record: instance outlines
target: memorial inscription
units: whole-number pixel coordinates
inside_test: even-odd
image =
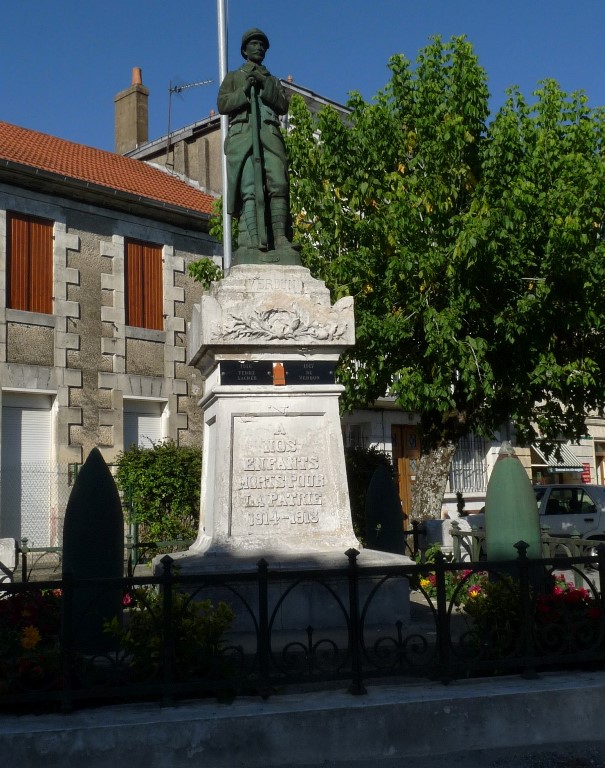
[[[220,364],[220,377],[221,385],[271,385],[273,381],[273,374],[272,363],[267,361],[222,361]]]
[[[269,416],[255,418],[253,427],[247,417],[236,417],[234,421],[234,436],[232,509],[239,509],[244,512],[232,520],[232,531],[243,533],[269,534],[271,529],[279,531],[290,530],[303,526],[329,528],[331,523],[325,517],[327,485],[326,476],[322,466],[325,454],[323,440],[311,427],[312,416],[296,416],[285,419]]]
[[[220,377],[221,385],[268,385],[275,384],[274,367],[275,363],[268,361],[221,361],[220,366]],[[331,384],[335,383],[335,364],[328,361],[287,361],[283,364],[285,371],[285,384],[296,385],[310,385]]]
[[[245,280],[246,290],[250,292],[274,292],[272,291],[286,292],[290,294],[303,294],[304,290],[304,285],[303,280],[286,278],[264,278],[257,277]]]
[[[289,361],[285,364],[286,384],[297,385],[308,385],[331,384],[335,383],[335,364],[328,361],[311,361]]]

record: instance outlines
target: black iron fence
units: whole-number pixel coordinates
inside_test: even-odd
[[[288,685],[323,686],[337,682],[354,694],[363,694],[368,680],[450,680],[462,677],[511,673],[534,675],[538,670],[602,664],[605,659],[605,597],[600,587],[605,577],[605,545],[593,557],[528,560],[523,543],[518,544],[519,556],[509,562],[450,563],[438,554],[434,563],[368,568],[359,567],[356,550],[347,551],[342,568],[274,570],[262,559],[255,569],[200,575],[180,575],[171,556],[163,557],[161,575],[98,581],[57,580],[44,582],[3,584],[0,599],[0,708],[60,707],[64,710],[107,702],[155,699],[170,705],[176,698],[207,696],[230,697],[243,693],[266,697]]]
[[[0,581],[42,581],[60,578],[62,571],[62,547],[42,547],[30,546],[28,539],[24,538],[19,542],[15,541],[15,552],[10,564],[0,562]],[[124,550],[124,574],[132,577],[140,566],[151,566],[153,559],[159,554],[180,552],[189,548],[194,540],[190,539],[177,539],[162,541],[140,541],[138,535],[128,532],[125,537]]]

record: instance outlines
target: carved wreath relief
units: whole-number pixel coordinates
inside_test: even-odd
[[[254,311],[245,315],[230,314],[225,322],[222,335],[224,339],[268,340],[280,340],[307,341],[311,340],[328,341],[338,340],[343,337],[347,328],[347,322],[336,322],[324,324],[312,320],[298,307],[294,305],[292,310],[282,309],[270,309],[262,311]]]

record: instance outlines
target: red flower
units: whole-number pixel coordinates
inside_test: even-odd
[[[588,592],[585,590],[571,590],[565,593],[564,592],[563,602],[570,604],[577,604],[582,603],[588,596]]]

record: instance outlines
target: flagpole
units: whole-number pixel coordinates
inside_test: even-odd
[[[232,240],[231,235],[231,217],[227,211],[226,205],[227,191],[227,167],[225,154],[222,150],[222,181],[223,203],[222,210],[223,232],[223,268],[225,272],[231,267]],[[218,45],[219,67],[219,81],[222,83],[227,73],[228,66],[227,61],[227,22],[225,10],[225,0],[217,0]],[[221,146],[224,147],[228,129],[228,115],[220,115]]]

